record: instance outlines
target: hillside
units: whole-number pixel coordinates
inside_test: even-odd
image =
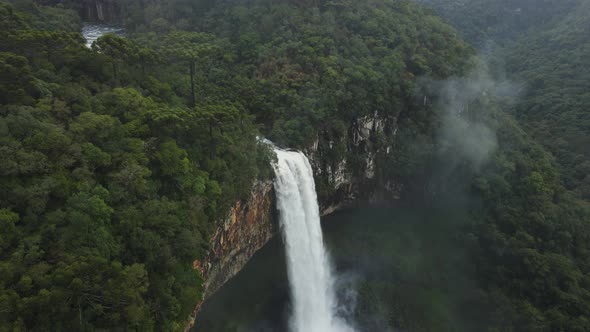
[[[481,0],[413,0],[415,2],[431,8],[458,29],[467,41],[480,47],[486,49],[496,43],[501,45],[516,38],[550,27],[562,19],[566,15],[574,10],[577,5],[583,2],[579,0],[498,0],[489,1]]]
[[[582,2],[551,27],[518,39],[513,46],[507,47],[505,54],[507,71],[514,73],[514,78],[527,81],[527,91],[517,105],[514,113],[527,131],[531,132],[534,137],[551,151],[560,165],[566,187],[574,191],[584,200],[590,201],[590,111],[590,72],[586,69],[590,68],[590,25],[587,18],[590,14],[590,3]]]
[[[419,0],[416,1],[432,8],[460,31],[470,42],[486,51],[491,62],[495,67],[494,72],[502,78],[507,78],[516,82],[524,88],[510,111],[533,137],[544,145],[556,157],[565,186],[587,202],[590,197],[588,187],[589,161],[588,142],[589,138],[587,109],[590,105],[587,95],[588,85],[589,33],[587,18],[590,13],[590,7],[586,1],[573,0],[565,1],[537,1],[519,0],[515,1],[441,0]]]

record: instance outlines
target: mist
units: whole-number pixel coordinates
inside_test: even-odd
[[[467,163],[476,171],[486,164],[498,147],[494,117],[494,110],[498,108],[498,100],[515,99],[524,89],[524,85],[507,80],[496,80],[490,73],[489,66],[479,59],[476,66],[463,77],[454,77],[444,80],[425,80],[426,91],[435,98],[434,107],[439,116],[439,123],[436,132],[436,143],[438,156],[449,165],[448,170],[453,171],[458,165]]]
[[[442,113],[441,125],[438,132],[439,153],[444,154],[452,153],[460,159],[466,161],[479,168],[486,162],[497,147],[497,138],[493,129],[481,120],[482,116],[486,116],[490,111],[485,106],[480,104],[474,105],[478,99],[487,97],[490,92],[494,90],[495,84],[483,68],[478,68],[467,76],[462,78],[455,78],[437,83],[440,95],[439,100],[439,108]]]

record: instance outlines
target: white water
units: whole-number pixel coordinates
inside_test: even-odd
[[[120,27],[101,24],[85,24],[82,30],[82,34],[86,40],[86,45],[89,49],[93,42],[103,35],[107,33],[114,33],[121,36],[124,35],[124,29]]]
[[[334,283],[327,254],[324,247],[316,192],[312,169],[307,158],[302,153],[275,149],[279,161],[274,167],[276,175],[275,186],[277,202],[286,250],[288,273],[292,299],[292,310],[290,325],[292,332],[331,332],[354,331],[345,322],[337,317]]]

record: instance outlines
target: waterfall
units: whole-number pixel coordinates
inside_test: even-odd
[[[328,257],[324,247],[320,222],[319,210],[312,170],[308,160],[303,153],[274,148],[279,161],[273,166],[276,174],[275,187],[277,203],[286,251],[288,275],[291,290],[292,306],[290,325],[292,332],[333,332],[354,331],[347,324],[336,315],[336,304],[333,278]]]

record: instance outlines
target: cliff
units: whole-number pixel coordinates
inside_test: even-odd
[[[320,204],[321,214],[326,215],[348,206],[360,203],[377,203],[386,199],[398,199],[401,191],[401,186],[393,181],[380,179],[376,171],[380,157],[389,156],[392,150],[389,144],[377,143],[379,137],[385,142],[393,142],[397,133],[397,117],[382,117],[376,111],[373,115],[356,118],[351,124],[346,137],[332,138],[319,135],[317,141],[305,151],[312,165],[316,179],[316,184],[323,183],[328,189],[318,193]],[[345,157],[339,158],[335,161],[328,161],[326,156],[333,155],[333,151],[338,144],[346,147]]]
[[[278,231],[278,225],[275,216],[274,190],[272,181],[256,182],[247,201],[238,201],[230,210],[226,219],[219,226],[210,241],[210,252],[203,262],[195,262],[205,279],[204,286],[204,298],[208,298],[228,280],[236,274],[243,267],[256,251],[266,244],[271,237]]]
[[[120,11],[117,0],[82,0],[81,3],[80,14],[84,21],[95,22],[100,22],[111,23],[120,21]]]
[[[326,215],[348,206],[362,202],[376,203],[385,197],[397,199],[401,190],[395,183],[379,181],[376,177],[377,157],[381,154],[390,154],[391,148],[380,148],[373,143],[376,135],[387,137],[391,140],[395,139],[397,119],[393,118],[385,119],[376,114],[360,118],[351,124],[348,137],[340,138],[347,147],[347,155],[363,155],[363,160],[355,170],[345,158],[330,163],[325,161],[325,156],[331,154],[329,150],[335,147],[336,142],[325,137],[319,137],[305,152],[309,159],[316,177],[316,183],[326,183],[330,188],[327,194],[319,195],[321,215]],[[244,267],[251,257],[275,235],[279,229],[273,184],[271,180],[256,182],[247,200],[236,202],[225,219],[220,222],[210,241],[210,251],[205,259],[194,262],[194,268],[199,270],[204,280],[203,298],[196,308],[188,328],[194,324],[194,318],[200,309],[201,304],[209,298]]]

